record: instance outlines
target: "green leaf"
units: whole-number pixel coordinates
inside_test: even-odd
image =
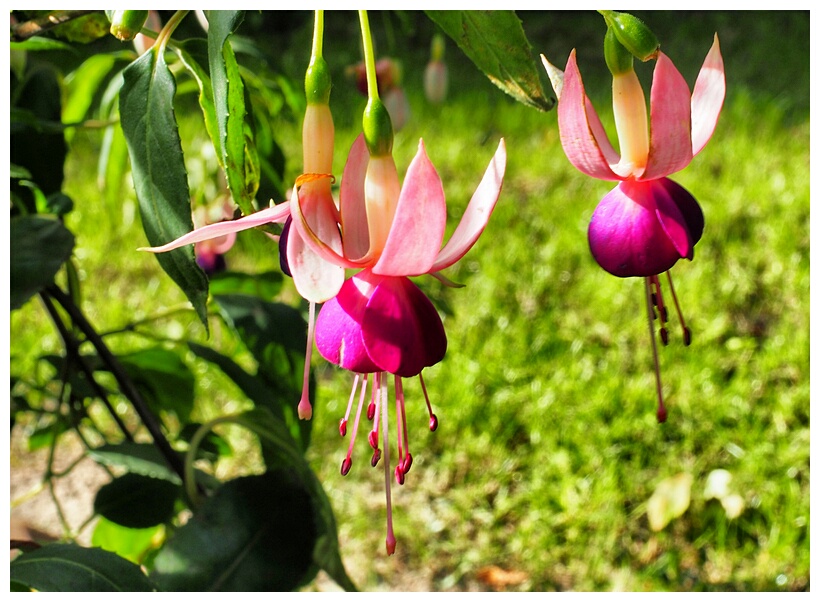
[[[158,546],[162,540],[165,529],[164,525],[157,525],[149,528],[135,529],[119,525],[100,516],[95,526],[91,540],[92,545],[114,553],[132,562],[139,564],[143,562],[147,554]]]
[[[134,473],[126,473],[100,488],[97,492],[94,502],[94,511],[116,524],[131,528],[140,529],[151,527],[170,521],[175,514],[174,506],[182,491],[181,486],[162,479],[158,479]]]
[[[188,421],[193,407],[195,378],[187,366],[175,352],[161,347],[155,347],[126,355],[122,355],[118,358],[152,410],[158,414],[162,411],[173,412],[184,423]]]
[[[135,592],[140,591],[145,592],[156,591],[156,587],[143,573],[140,567],[110,552],[97,548],[85,548],[72,544],[51,544],[23,554],[10,563],[10,579],[31,589],[42,592],[109,592],[120,591]]]
[[[87,452],[90,457],[99,463],[107,466],[122,467],[133,473],[164,480],[177,485],[182,484],[179,476],[171,470],[160,451],[153,444],[129,442],[124,442],[117,444],[107,444],[91,449]]]
[[[291,437],[297,441],[302,452],[306,451],[309,445],[312,421],[301,421],[295,413],[292,404],[286,404],[279,393],[275,390],[263,379],[248,373],[230,358],[210,348],[189,341],[188,346],[197,356],[218,366],[242,391],[257,407],[270,409],[275,415],[286,423]]]
[[[318,536],[312,510],[311,492],[296,475],[285,470],[276,470],[261,475],[238,478],[225,484],[199,508],[194,517],[178,530],[157,555],[151,576],[162,589],[168,591],[289,591],[310,581],[318,573],[311,556]]]
[[[276,297],[282,288],[284,278],[280,271],[273,271],[255,274],[251,274],[229,271],[225,271],[212,276],[210,282],[210,290],[213,295],[241,294],[254,296],[264,299],[270,299]]]
[[[71,45],[65,43],[58,40],[37,36],[35,36],[21,42],[10,42],[10,50],[31,51],[56,51],[77,53],[76,48]]]
[[[545,96],[536,64],[532,57],[531,46],[514,11],[497,10],[489,11],[439,11],[429,10],[425,13],[450,36],[462,50],[493,83],[521,103],[543,111],[551,110],[555,101]]]
[[[175,81],[162,56],[154,47],[123,71],[124,82],[120,95],[120,116],[131,159],[133,180],[139,202],[143,225],[149,243],[153,246],[160,246],[193,230],[187,177],[173,105]],[[156,255],[161,266],[186,294],[207,330],[207,313],[208,281],[204,273],[196,263],[192,245]]]
[[[241,23],[244,16],[244,11],[218,11],[210,10],[206,12],[209,21],[208,40],[209,65],[219,136],[214,142],[227,176],[228,185],[234,200],[246,216],[254,212],[253,202],[259,185],[259,161],[249,128],[245,120],[246,112],[244,86],[229,38]]]
[[[99,87],[106,77],[111,71],[115,63],[115,57],[110,54],[100,54],[92,55],[65,79],[66,96],[62,114],[62,122],[68,124],[80,122],[85,119],[86,115],[94,100]],[[66,135],[69,142],[75,130],[66,131]]]
[[[38,216],[22,216],[11,219],[10,226],[10,306],[12,310],[22,307],[28,299],[52,283],[61,266],[70,258],[74,245],[74,236],[60,221]]]
[[[198,50],[197,46],[203,43],[201,39],[187,40],[184,45],[177,45],[173,49],[183,65],[194,79],[199,89],[199,103],[202,111],[207,132],[214,143],[214,147],[218,150],[217,154],[220,164],[224,166],[219,144],[220,137],[213,92],[211,80],[207,72],[195,58],[194,53],[186,51],[189,47]]]

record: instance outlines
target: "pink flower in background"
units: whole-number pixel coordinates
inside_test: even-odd
[[[613,76],[613,109],[621,154],[611,146],[599,118],[586,94],[573,50],[563,73],[542,58],[558,97],[558,120],[562,145],[569,160],[579,171],[598,179],[618,181],[618,185],[603,198],[593,213],[588,230],[590,250],[600,266],[617,277],[645,277],[651,325],[655,309],[661,320],[661,339],[667,343],[666,312],[658,275],[666,270],[670,290],[679,315],[685,343],[689,344],[691,334],[683,319],[668,270],[682,257],[692,260],[695,246],[703,233],[704,222],[702,211],[693,195],[666,176],[685,168],[704,147],[714,131],[725,95],[725,74],[718,41],[715,37],[691,94],[687,83],[666,55],[658,53],[651,92],[649,121],[643,91],[633,69]],[[657,358],[655,354],[659,406],[657,419],[664,422],[666,415],[661,390]]]
[[[195,254],[198,265],[210,276],[227,269],[224,254],[233,247],[236,237],[235,232],[229,232],[221,236],[195,243]],[[214,216],[214,212],[203,206],[197,207],[192,216],[195,228],[206,226],[210,223],[218,223],[232,218],[233,214],[231,202],[224,202],[221,207],[217,207],[219,214]]]

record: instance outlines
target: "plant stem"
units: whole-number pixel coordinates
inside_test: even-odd
[[[46,290],[49,295],[56,299],[94,347],[101,359],[114,376],[124,396],[130,400],[140,418],[153,438],[154,443],[165,458],[169,466],[184,482],[185,472],[182,460],[172,448],[162,432],[160,425],[123,367],[69,296],[55,285],[51,285]]]
[[[96,12],[103,12],[92,10],[67,10],[63,11],[55,11],[51,12],[47,15],[15,25],[11,31],[11,42],[17,42],[24,41],[34,36],[42,34],[51,29],[69,21]]]
[[[368,99],[379,99],[378,86],[372,40],[367,12],[366,10],[359,10],[360,23],[362,32],[363,50],[367,77],[368,95]]]
[[[161,54],[164,53],[167,44],[172,34],[179,24],[189,11],[187,10],[177,10],[175,13],[162,29],[156,39],[157,52]]]
[[[323,27],[324,23],[323,14],[323,10],[315,10],[314,33],[312,45],[312,57],[317,58],[322,57],[323,43]]]

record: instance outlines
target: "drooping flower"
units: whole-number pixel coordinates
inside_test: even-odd
[[[579,171],[595,178],[620,182],[599,203],[592,216],[588,231],[590,249],[599,266],[618,277],[645,277],[658,399],[658,421],[666,420],[653,327],[654,315],[660,319],[660,336],[665,345],[668,339],[666,324],[668,315],[658,275],[666,271],[670,292],[679,316],[685,344],[689,345],[691,334],[682,316],[669,271],[680,258],[693,259],[695,245],[703,233],[704,221],[700,206],[688,190],[666,177],[685,168],[704,147],[714,131],[725,95],[725,75],[718,39],[716,34],[713,44],[700,71],[692,93],[683,77],[664,53],[658,51],[651,92],[649,121],[643,91],[631,64],[621,72],[613,71],[613,107],[620,152],[615,151],[592,104],[586,95],[573,49],[563,73],[542,57],[558,98],[558,119],[561,141],[568,159]]]
[[[303,219],[299,190],[292,195],[292,227],[300,231],[305,241],[328,262],[361,271],[346,281],[337,295],[323,305],[316,322],[316,345],[323,358],[356,374],[346,413],[340,424],[340,433],[345,436],[354,398],[359,393],[350,445],[340,469],[346,475],[352,466],[353,448],[362,413],[368,379],[372,382],[367,418],[375,421],[367,439],[373,449],[371,464],[375,467],[384,453],[388,530],[386,546],[390,555],[395,549],[390,491],[390,458],[388,440],[387,390],[389,375],[393,375],[396,408],[398,457],[392,476],[402,485],[411,463],[402,379],[419,376],[428,409],[430,430],[436,430],[439,421],[433,412],[421,374],[422,370],[441,361],[448,345],[441,319],[429,299],[408,277],[436,273],[454,264],[473,246],[484,229],[500,194],[506,163],[506,152],[503,138],[450,241],[442,248],[446,219],[446,206],[442,182],[421,143],[401,185],[390,153],[372,158],[362,135],[353,144],[341,182],[339,224],[342,235],[342,253],[333,250]],[[384,439],[380,448],[379,431]]]

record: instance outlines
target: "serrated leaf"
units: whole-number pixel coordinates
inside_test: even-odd
[[[129,528],[140,529],[151,527],[170,521],[175,514],[174,506],[182,491],[181,486],[166,480],[154,478],[134,473],[127,473],[102,486],[97,492],[94,502],[95,513],[100,514],[110,521]]]
[[[30,297],[36,294],[52,283],[61,266],[70,258],[74,245],[74,236],[60,221],[38,216],[23,216],[10,219],[10,306],[12,310],[22,307]]]
[[[283,469],[256,476],[242,477],[226,483],[198,509],[193,518],[180,528],[157,555],[151,576],[164,591],[289,591],[311,580],[318,570],[311,557],[318,533],[313,518],[310,491],[298,477]]]
[[[143,573],[140,567],[110,552],[97,548],[85,548],[72,544],[51,544],[23,554],[10,563],[10,579],[31,589],[42,592],[145,592],[156,591],[156,587]]]
[[[165,525],[157,525],[153,527],[138,529],[131,528],[120,525],[101,517],[97,521],[91,539],[92,545],[114,553],[132,562],[139,564],[143,562],[147,554],[161,543],[165,529]]]
[[[545,112],[553,108],[554,100],[545,96],[536,63],[533,59],[530,44],[514,11],[506,10],[480,11],[459,11],[455,10],[439,11],[429,10],[425,13],[452,38],[461,49],[494,84],[521,103]]]
[[[247,125],[245,121],[246,111],[244,86],[229,38],[244,19],[244,11],[222,11],[208,10],[206,14],[209,22],[208,39],[209,66],[219,137],[213,144],[220,155],[232,197],[245,216],[254,212],[253,202],[259,185],[259,163],[252,137],[248,135]]]
[[[120,95],[120,111],[122,128],[128,145],[134,183],[146,236],[151,246],[160,246],[190,232],[193,228],[186,171],[173,105],[176,83],[161,54],[153,47],[123,71],[124,82]],[[164,270],[186,294],[207,331],[207,311],[208,279],[196,262],[192,245],[166,253],[156,254],[157,259]]]
[[[164,480],[177,485],[182,484],[179,476],[171,470],[160,451],[153,444],[129,442],[123,442],[118,444],[107,444],[91,449],[87,452],[90,457],[99,463],[108,466],[122,467],[133,473]]]
[[[160,347],[155,347],[124,355],[118,358],[152,410],[158,414],[162,411],[174,413],[183,423],[187,422],[193,408],[195,377],[176,352]]]

